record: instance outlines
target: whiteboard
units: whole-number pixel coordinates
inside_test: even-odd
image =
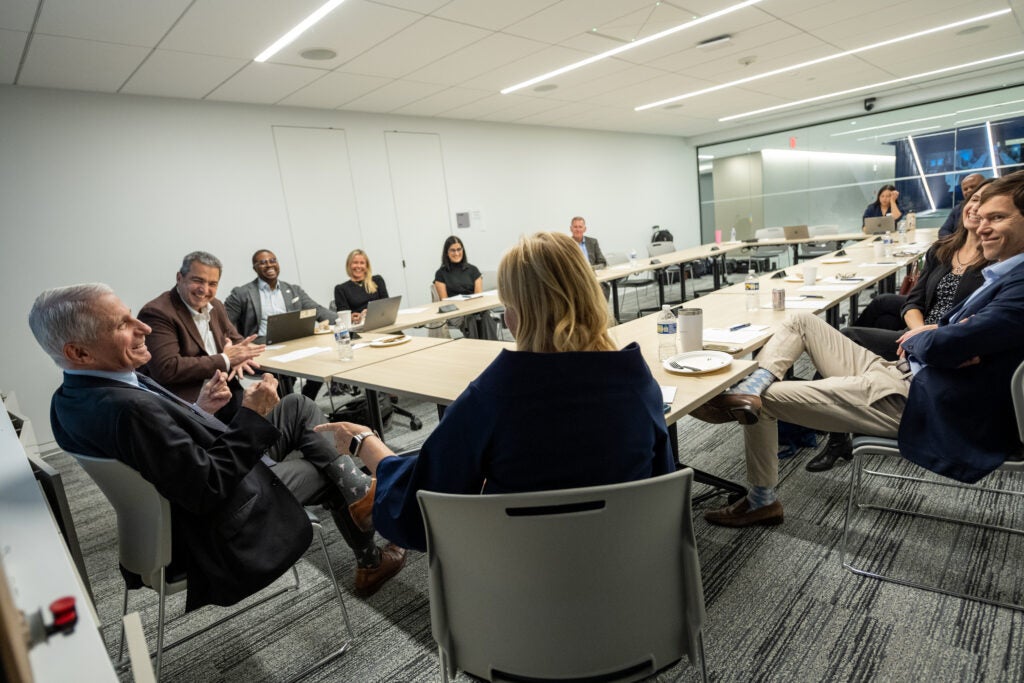
[[[452,232],[440,137],[437,133],[416,133],[388,131],[385,135],[389,168],[404,271],[406,297],[402,306],[420,306],[430,303],[429,288],[436,271],[440,266],[443,242]],[[472,254],[472,246],[467,244],[467,252]]]
[[[273,126],[273,134],[289,222],[290,235],[296,259],[296,264],[281,263],[281,280],[301,285],[316,302],[328,308],[333,298],[333,287],[349,279],[345,271],[345,258],[350,250],[364,245],[354,190],[346,135],[344,129],[331,129]],[[265,245],[272,251],[275,245]]]

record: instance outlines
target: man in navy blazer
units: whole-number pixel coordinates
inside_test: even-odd
[[[232,397],[224,370],[215,370],[192,404],[135,370],[151,359],[146,337],[151,332],[106,285],[95,283],[48,290],[37,297],[28,319],[37,342],[64,371],[63,381],[51,400],[51,423],[58,445],[69,451],[95,457],[116,459],[135,469],[169,501],[172,512],[172,572],[184,570],[188,577],[187,610],[206,604],[230,605],[269,584],[290,567],[309,545],[312,530],[301,504],[324,504],[330,511],[356,558],[356,594],[369,596],[404,566],[404,552],[390,545],[379,549],[363,509],[372,503],[372,481],[346,456],[339,457],[326,439],[312,430],[324,420],[312,402],[297,394],[278,400],[276,382],[270,375],[246,388],[239,408],[227,424],[213,416]],[[321,473],[328,469],[340,470],[334,479]]]
[[[591,237],[584,237],[587,229],[584,217],[576,216],[571,219],[570,229],[571,235],[575,242],[579,244],[589,264],[594,268],[598,269],[607,267],[607,263],[605,258],[596,239]],[[601,283],[602,289],[607,299],[610,292],[610,286],[606,283]]]
[[[227,317],[241,335],[247,337],[255,335],[254,343],[263,344],[265,339],[268,315],[272,315],[300,310],[316,309],[318,321],[331,320],[333,316],[331,311],[312,300],[300,286],[279,281],[280,265],[275,253],[262,248],[252,255],[252,266],[257,275],[257,279],[233,289],[224,302]],[[312,399],[316,397],[322,385],[320,381],[306,381],[302,394]],[[278,380],[284,393],[290,393],[294,382],[293,378],[282,376]]]
[[[899,439],[900,452],[913,462],[948,477],[972,483],[990,473],[1010,457],[1020,457],[1021,449],[1009,384],[1014,371],[1024,360],[1024,172],[1018,172],[982,188],[979,234],[985,258],[995,262],[983,270],[984,284],[937,324],[910,330],[899,339],[902,359],[889,362],[850,341],[814,315],[798,314],[789,318],[758,355],[759,370],[693,412],[694,416],[714,424],[735,420],[744,425],[749,495],[732,505],[704,514],[711,523],[736,527],[783,522],[783,509],[774,492],[778,482],[776,419],[780,419],[824,431],[845,431]],[[807,382],[779,381],[804,351],[809,354],[824,379]]]

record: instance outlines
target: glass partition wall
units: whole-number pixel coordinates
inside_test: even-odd
[[[884,184],[894,184],[900,192],[899,205],[906,211],[916,211],[919,227],[937,227],[961,197],[959,181],[972,172],[991,178],[1022,169],[1021,148],[1024,143],[1024,86],[1020,86],[855,118],[700,147],[698,151],[702,243],[713,241],[717,229],[726,240],[734,228],[738,239],[752,239],[757,228],[791,225],[837,225],[841,232],[860,230],[862,213]]]

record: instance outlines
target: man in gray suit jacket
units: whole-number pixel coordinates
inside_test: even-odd
[[[244,285],[234,288],[224,303],[228,318],[242,336],[256,335],[256,343],[263,343],[265,339],[268,315],[316,308],[318,321],[331,320],[333,316],[330,310],[321,306],[309,297],[300,286],[279,281],[280,265],[275,254],[269,250],[261,249],[253,254],[252,264],[258,278]],[[315,398],[323,383],[315,381],[307,381],[302,391],[308,398]],[[291,392],[294,380],[288,377],[279,377],[281,388],[286,394]]]
[[[584,217],[577,216],[572,218],[570,228],[572,237],[580,247],[591,266],[596,269],[606,267],[607,263],[605,258],[596,239],[584,236],[587,229]],[[610,290],[609,284],[601,283],[601,286],[606,298],[608,297]]]

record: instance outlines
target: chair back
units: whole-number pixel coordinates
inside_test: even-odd
[[[145,585],[156,589],[160,583],[160,570],[171,563],[171,514],[169,502],[147,481],[138,472],[127,465],[113,458],[101,458],[74,453],[70,453],[100,489],[115,510],[117,521],[120,564],[129,571],[139,575]]]
[[[432,282],[429,286],[430,292],[430,299],[432,303],[437,302],[441,300],[436,288]]]
[[[658,242],[652,243],[647,246],[648,256],[650,257],[654,257],[676,251],[674,243],[670,241]]]
[[[1015,371],[1011,383],[1011,392],[1017,420],[1020,439],[1024,444],[1024,362],[1022,362]]]
[[[626,254],[618,252],[604,252],[605,261],[608,266],[618,265],[627,263],[629,259]]]
[[[839,234],[839,225],[817,225],[808,227],[808,233],[810,237],[813,237],[825,235],[832,235]]]
[[[639,680],[686,655],[699,662],[700,632],[704,618],[703,594],[690,510],[691,469],[684,470],[647,480],[598,487],[500,495],[453,495],[422,491],[418,495],[427,535],[432,631],[450,676],[458,669],[492,680],[508,675],[531,679],[599,677],[603,680]]]
[[[784,239],[785,235],[784,228],[780,227],[770,227],[766,228],[758,229],[755,232],[755,237],[757,240],[778,239]]]

